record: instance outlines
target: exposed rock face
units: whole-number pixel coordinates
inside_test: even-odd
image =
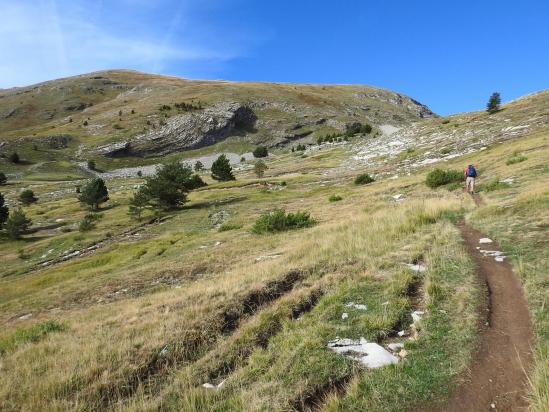
[[[214,144],[226,138],[237,129],[244,130],[252,128],[256,120],[256,114],[248,107],[236,102],[220,102],[202,111],[182,114],[170,117],[162,127],[137,136],[128,141],[100,147],[97,152],[109,157],[117,157],[129,155],[140,156],[157,156],[179,151],[192,149]]]

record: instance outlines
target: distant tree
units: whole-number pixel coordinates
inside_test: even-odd
[[[140,177],[142,177],[143,174],[141,170],[138,170],[137,172],[137,176]]]
[[[131,114],[135,114],[135,110],[133,108],[131,111]]]
[[[254,171],[256,175],[260,178],[262,178],[264,174],[264,173],[268,168],[264,161],[260,160],[259,160],[255,163],[254,167]]]
[[[149,199],[145,192],[140,190],[134,194],[129,203],[128,214],[137,220],[141,220],[142,213],[145,208],[149,205]]]
[[[2,172],[0,172],[0,185],[5,185],[7,183],[7,179],[6,175]]]
[[[109,199],[108,194],[108,190],[102,178],[96,178],[87,183],[81,190],[81,192],[78,198],[80,202],[89,205],[93,210],[97,210],[100,204],[105,202]]]
[[[488,102],[487,105],[487,109],[488,113],[492,114],[500,110],[500,106],[501,102],[500,93],[496,92],[494,92],[490,97]]]
[[[122,115],[122,110],[121,111],[120,109],[118,114],[120,118]]]
[[[13,152],[13,153],[9,155],[9,161],[12,163],[16,164],[20,162],[20,158],[17,152]]]
[[[88,126],[88,122],[86,119],[83,123],[84,126]]]
[[[260,158],[267,157],[268,155],[268,151],[266,147],[264,146],[258,146],[253,152],[253,156],[256,158]]]
[[[5,228],[7,232],[9,238],[13,240],[19,239],[24,232],[28,229],[31,223],[31,220],[27,218],[23,211],[20,208],[10,214],[5,224]]]
[[[26,189],[21,192],[19,196],[19,200],[23,205],[27,206],[31,204],[36,202],[38,199],[35,197],[34,192],[30,189]]]
[[[94,160],[91,159],[87,161],[87,165],[88,169],[93,171],[96,170],[96,164]]]
[[[368,124],[363,124],[359,122],[355,122],[348,125],[347,124],[347,129],[345,134],[349,137],[359,133],[369,134],[372,130],[372,126]],[[334,134],[333,138],[337,137]]]
[[[295,152],[295,149],[292,145],[291,152]]]
[[[0,195],[0,230],[2,229],[9,216],[9,208],[5,205],[5,201],[4,197],[1,192]]]
[[[146,178],[145,184],[141,187],[139,196],[144,196],[151,207],[167,210],[173,209],[182,205],[187,201],[187,193],[192,190],[206,185],[198,175],[192,173],[192,169],[188,166],[177,162],[173,162],[160,167],[155,175]]]
[[[229,161],[226,156],[222,153],[213,163],[211,169],[212,174],[212,178],[219,181],[225,181],[236,180],[232,172],[232,168]]]
[[[69,123],[72,123],[73,121],[72,117],[69,118]]]
[[[195,172],[199,172],[204,169],[204,166],[202,162],[198,160],[195,162],[194,169]]]

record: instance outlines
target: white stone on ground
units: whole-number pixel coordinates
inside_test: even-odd
[[[418,322],[423,316],[425,312],[423,311],[413,311],[411,314],[412,318],[414,323]]]
[[[32,317],[32,313],[30,313],[19,317],[18,319],[21,320],[27,320],[31,318]]]
[[[493,259],[495,259],[495,261],[499,262],[503,262],[505,258],[505,256],[497,256]]]
[[[367,308],[367,306],[363,304],[358,304],[354,302],[350,302],[346,304],[345,303],[345,307],[352,307],[356,309],[362,310],[366,310]]]
[[[402,194],[395,194],[397,195],[393,195],[392,198],[396,201],[397,201],[404,195]]]
[[[344,320],[348,318],[348,313],[342,313],[342,317],[341,315],[342,320]]]
[[[400,342],[394,342],[396,343],[392,343],[388,344],[388,347],[391,351],[396,352],[397,352],[404,347],[404,343]]]
[[[426,271],[426,267],[422,265],[418,264],[406,264],[412,271],[419,272],[424,272]]]
[[[408,333],[408,332],[404,330],[400,331],[397,334],[398,336],[403,337],[409,334]]]
[[[362,337],[358,340],[343,338],[337,338],[327,343],[328,348],[339,354],[343,355],[360,362],[370,368],[375,368],[398,363],[399,359],[377,343],[369,342]]]
[[[224,380],[217,385],[212,384],[208,382],[208,383],[201,384],[203,385],[201,386],[207,389],[220,389],[223,385],[225,382],[225,380]]]
[[[486,244],[493,243],[493,241],[491,239],[487,238],[481,238],[479,241],[480,244]]]

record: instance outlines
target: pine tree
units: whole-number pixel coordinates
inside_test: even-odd
[[[212,174],[212,178],[219,181],[225,181],[236,180],[232,172],[232,168],[229,161],[226,156],[222,153],[213,163],[211,169]]]
[[[191,167],[177,162],[173,162],[160,167],[155,175],[146,178],[146,182],[140,190],[149,205],[153,207],[168,210],[178,207],[187,202],[187,193],[192,190],[206,185],[204,181],[197,175],[192,173]],[[144,201],[140,197],[139,202]]]
[[[487,105],[487,109],[488,113],[492,114],[495,113],[500,110],[500,106],[501,102],[500,93],[496,92],[494,92],[490,97],[488,102]]]
[[[0,195],[0,229],[2,229],[9,216],[9,208],[5,205],[5,201],[3,196],[1,192]]]
[[[138,220],[141,220],[142,211],[146,208],[149,202],[147,201],[149,200],[146,194],[142,190],[138,190],[133,196],[130,200],[128,214]]]
[[[27,218],[21,209],[17,209],[12,213],[9,216],[5,225],[6,230],[10,239],[15,240],[19,239],[24,232],[28,229],[31,223],[31,220]]]
[[[90,206],[93,210],[97,210],[100,204],[105,202],[109,199],[108,195],[108,191],[104,181],[100,177],[92,180],[81,189],[81,193],[78,197],[79,201]]]
[[[202,162],[198,160],[195,164],[194,167],[195,172],[198,172],[204,169],[204,166]]]
[[[262,178],[264,174],[264,173],[268,168],[266,164],[262,160],[258,160],[255,164],[254,167],[254,171],[259,178]]]

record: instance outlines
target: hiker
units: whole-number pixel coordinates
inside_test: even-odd
[[[475,178],[477,177],[477,173],[475,168],[473,164],[469,164],[467,168],[464,170],[465,178],[466,176],[465,186],[465,190],[472,195],[474,194]]]

